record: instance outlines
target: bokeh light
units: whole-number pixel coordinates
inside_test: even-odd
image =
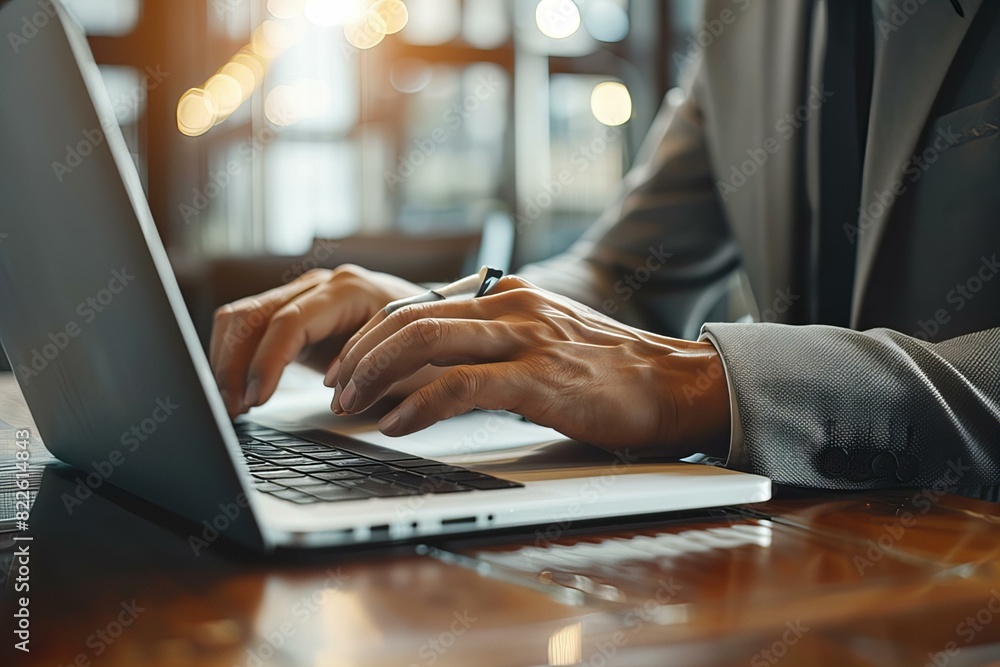
[[[387,34],[387,24],[380,14],[373,9],[368,9],[360,19],[354,20],[345,25],[344,30],[345,38],[351,45],[363,50],[372,48],[381,42]]]
[[[227,74],[220,73],[209,78],[204,87],[205,93],[211,100],[220,118],[227,117],[233,113],[243,101],[243,88],[235,78]]]
[[[268,0],[267,5],[268,12],[277,19],[295,19],[302,16],[304,9],[305,0]]]
[[[307,20],[318,26],[325,27],[346,25],[351,22],[359,20],[364,15],[369,3],[365,0],[306,0],[304,8],[304,14]]]
[[[535,16],[536,23],[540,31],[546,36],[556,39],[564,39],[576,33],[581,24],[581,15],[578,7],[573,0],[541,0],[536,7]]]
[[[234,55],[234,59],[228,62],[220,68],[219,74],[229,76],[236,82],[240,89],[240,102],[244,101],[251,96],[257,84],[257,79],[255,74],[247,64],[237,61]]]
[[[593,114],[598,121],[609,126],[618,126],[627,122],[632,117],[632,101],[628,89],[622,83],[609,81],[598,84],[591,93],[591,109]]]
[[[379,15],[385,23],[386,27],[385,34],[394,34],[400,31],[406,26],[409,17],[407,8],[402,0],[379,0],[373,4],[371,9]]]
[[[177,121],[178,129],[187,136],[198,136],[203,134],[213,127],[217,118],[217,111],[211,97],[202,89],[194,88],[187,91],[179,100],[177,110]]]

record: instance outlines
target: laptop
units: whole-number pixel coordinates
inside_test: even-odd
[[[0,35],[18,36],[0,47],[0,339],[43,441],[54,456],[78,469],[76,493],[62,495],[68,513],[105,483],[188,519],[195,553],[222,538],[262,551],[425,539],[437,535],[539,526],[561,531],[574,522],[759,502],[770,498],[770,480],[710,466],[681,463],[641,463],[627,450],[611,456],[505,414],[478,413],[406,438],[387,439],[360,418],[340,419],[329,412],[330,391],[300,369],[290,371],[278,398],[234,424],[228,417],[153,221],[136,171],[82,31],[59,3],[15,0],[0,8]],[[456,426],[473,444],[461,453],[451,446]]]

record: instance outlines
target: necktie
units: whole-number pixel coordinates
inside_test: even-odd
[[[817,322],[838,326],[849,326],[856,248],[844,228],[845,224],[856,225],[859,217],[864,156],[870,111],[874,61],[874,30],[871,0],[820,0],[819,9],[826,14],[827,36],[822,71],[823,87],[829,95],[819,112],[819,191],[817,237]]]

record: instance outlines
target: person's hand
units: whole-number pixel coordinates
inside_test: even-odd
[[[729,420],[728,390],[719,355],[711,343],[685,341],[654,335],[623,325],[583,305],[537,288],[516,276],[504,277],[487,297],[462,301],[444,301],[405,307],[388,316],[381,312],[352,337],[326,375],[326,385],[338,387],[331,407],[336,414],[358,413],[368,408],[398,382],[428,364],[450,368],[437,379],[411,393],[378,423],[383,433],[393,436],[405,435],[476,408],[512,411],[572,438],[607,447],[661,447],[664,454],[694,453],[723,454],[728,446]]]
[[[286,366],[297,360],[319,371],[326,371],[346,340],[390,301],[421,293],[425,289],[399,278],[350,265],[345,265],[333,270],[317,269],[304,274],[291,282],[264,293],[223,306],[216,311],[210,349],[210,362],[230,416],[235,416],[263,403],[271,397]]]

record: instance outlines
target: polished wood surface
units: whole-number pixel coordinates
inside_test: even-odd
[[[541,526],[531,531],[337,553],[280,554],[266,559],[217,542],[197,556],[187,545],[188,526],[150,507],[103,489],[69,514],[61,495],[73,489],[76,471],[56,464],[46,469],[25,530],[0,533],[0,544],[8,558],[17,546],[14,535],[30,536],[31,653],[15,652],[9,626],[16,603],[15,572],[4,572],[3,641],[1,665],[403,665],[918,665],[981,665],[1000,660],[1000,506],[927,491],[787,496],[747,508],[618,521],[612,526]],[[9,375],[0,379],[0,450],[7,465],[14,450],[12,429],[32,426]],[[33,462],[46,461],[35,432]]]

